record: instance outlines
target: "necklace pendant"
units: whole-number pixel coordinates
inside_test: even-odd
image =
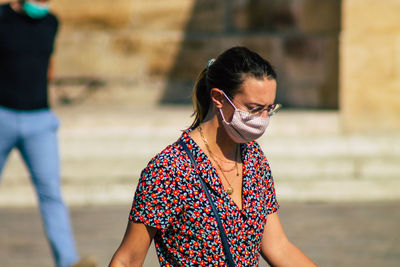
[[[234,188],[230,187],[229,188],[228,187],[226,191],[228,195],[232,195],[234,190],[232,189]]]

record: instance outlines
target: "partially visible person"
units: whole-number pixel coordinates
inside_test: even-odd
[[[57,267],[82,266],[95,266],[94,260],[86,259],[79,261],[74,240],[67,208],[62,198],[60,180],[60,161],[58,147],[57,132],[59,121],[55,114],[50,110],[48,99],[48,82],[50,74],[50,60],[58,27],[58,19],[49,12],[49,0],[20,0],[19,1],[0,5],[0,175],[8,156],[12,149],[18,149],[29,170],[38,198],[45,231],[51,247],[55,262]]]
[[[276,89],[276,73],[268,62],[257,54],[244,47],[236,47],[229,49],[213,60],[201,71],[193,92],[193,98],[195,119],[190,128],[184,131],[178,141],[168,146],[153,158],[142,172],[135,194],[125,235],[120,246],[115,253],[110,263],[111,267],[142,265],[150,244],[154,238],[160,266],[258,266],[260,255],[273,266],[317,266],[307,256],[288,240],[280,221],[277,211],[279,207],[275,194],[274,183],[269,164],[261,148],[255,140],[263,135],[267,127],[271,116],[277,112],[280,105],[275,103]]]

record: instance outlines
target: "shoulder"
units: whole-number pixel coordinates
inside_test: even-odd
[[[145,169],[143,169],[141,176],[142,179],[150,178],[151,179],[155,178],[160,179],[174,179],[178,173],[177,172],[182,164],[184,164],[185,160],[182,149],[177,143],[172,143],[174,144],[169,145],[165,148],[159,153],[151,159]]]
[[[3,11],[8,7],[11,5],[8,3],[4,3],[6,4],[0,4],[0,11]]]
[[[58,17],[53,13],[49,13],[48,16],[51,21],[51,22],[56,23],[58,24],[59,22]]]
[[[0,4],[0,19],[5,16],[6,12],[9,7],[9,4]]]
[[[270,167],[269,162],[261,147],[256,141],[251,141],[253,142],[246,143],[245,146],[248,162],[248,163],[253,165],[255,166],[259,166],[262,171],[270,171]]]
[[[56,15],[52,13],[49,13],[47,17],[46,18],[47,23],[51,25],[53,27],[58,28],[59,22],[59,21]]]
[[[252,141],[245,144],[244,144],[248,154],[249,154],[255,158],[258,159],[265,159],[265,155],[260,145],[256,141]]]
[[[155,156],[152,158],[151,162],[156,163],[154,164],[160,165],[160,164],[164,167],[170,168],[171,167],[161,163],[171,162],[175,162],[179,163],[180,162],[184,159],[183,154],[183,150],[181,146],[176,142],[172,144],[171,144],[166,147],[160,152]]]

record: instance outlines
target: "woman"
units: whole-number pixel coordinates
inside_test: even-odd
[[[149,246],[153,238],[161,266],[224,266],[232,259],[231,266],[258,266],[259,253],[273,266],[315,266],[315,264],[288,240],[283,230],[277,212],[278,206],[269,165],[260,147],[254,140],[261,136],[267,127],[270,117],[279,109],[279,105],[274,104],[276,92],[276,75],[270,64],[257,54],[243,47],[235,47],[226,51],[215,60],[211,60],[207,66],[201,73],[194,88],[193,96],[195,120],[190,128],[184,132],[177,142],[168,146],[152,160],[143,171],[136,191],[126,233],[120,246],[114,255],[110,266],[142,266]],[[218,220],[206,195],[207,190],[222,223],[223,230],[219,231]],[[225,232],[227,243],[223,244],[224,237],[220,234]]]

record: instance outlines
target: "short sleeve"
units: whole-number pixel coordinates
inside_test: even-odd
[[[260,147],[257,143],[255,143],[256,147],[256,149],[259,153],[260,160],[261,164],[261,177],[263,177],[266,185],[267,191],[266,193],[267,197],[267,201],[266,206],[267,210],[267,214],[270,214],[275,212],[279,209],[279,205],[277,200],[275,188],[274,184],[274,180],[272,175],[270,166],[268,161],[265,155]]]
[[[142,223],[160,229],[167,229],[175,219],[178,213],[181,211],[178,184],[179,179],[176,174],[176,164],[174,164],[173,159],[168,159],[163,152],[150,161],[146,168],[142,171],[133,201],[132,208],[130,213],[129,220]]]
[[[267,214],[270,214],[275,212],[279,209],[279,205],[277,200],[273,177],[271,173],[270,167],[268,162],[265,158],[264,169],[265,173],[264,175],[267,186],[267,198],[268,196],[267,205]]]

